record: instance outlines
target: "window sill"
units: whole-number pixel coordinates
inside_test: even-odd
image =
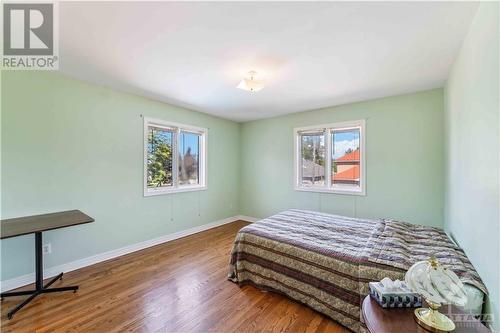
[[[153,190],[145,191],[144,193],[144,197],[154,196],[161,195],[165,195],[169,194],[187,192],[202,191],[207,190],[208,186],[193,186],[191,187],[173,188],[169,189]]]
[[[366,196],[366,192],[363,190],[348,190],[332,189],[313,187],[295,187],[295,191],[309,192],[326,193],[334,194],[349,195],[362,196]]]

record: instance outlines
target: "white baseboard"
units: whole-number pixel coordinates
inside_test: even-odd
[[[258,220],[257,218],[238,215],[192,228],[173,233],[123,247],[74,261],[44,269],[44,278],[52,277],[62,272],[68,272],[127,254],[160,244],[184,237],[240,220],[244,220],[250,222],[254,222]],[[30,273],[0,282],[0,289],[2,292],[18,288],[35,282],[35,273]]]
[[[254,217],[242,215],[238,215],[234,217],[239,219],[237,220],[241,220],[253,223],[258,221],[262,219]]]

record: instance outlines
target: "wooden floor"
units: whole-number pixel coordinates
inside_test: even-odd
[[[6,298],[1,305],[1,329],[3,333],[14,332],[204,332],[348,332],[340,326],[317,312],[277,294],[262,292],[251,286],[241,287],[227,280],[229,255],[235,235],[246,222],[236,222],[227,225],[81,269],[65,274],[62,282],[56,282],[53,286],[78,284],[81,288],[77,293],[73,292],[42,295],[19,312],[10,321],[5,317],[8,310],[25,298],[21,297]]]

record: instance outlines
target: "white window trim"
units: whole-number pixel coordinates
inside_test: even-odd
[[[143,164],[143,173],[144,171],[143,185],[144,197],[174,193],[188,192],[205,190],[208,188],[207,181],[207,158],[208,136],[208,129],[179,123],[166,121],[159,119],[144,117],[143,128],[143,153],[144,157]],[[172,176],[173,182],[173,187],[153,188],[148,188],[147,184],[148,140],[148,126],[153,126],[173,130],[177,132],[176,140],[173,143],[173,155],[174,157],[172,163],[173,172]],[[199,184],[195,185],[180,186],[177,184],[178,172],[178,168],[177,164],[178,160],[178,143],[179,133],[182,131],[200,134],[199,153],[200,158],[199,163]]]
[[[294,190],[299,191],[313,192],[365,196],[366,194],[366,168],[365,129],[366,121],[362,118],[361,120],[323,124],[298,128],[294,128]],[[360,183],[359,190],[346,188],[344,189],[335,188],[331,186],[331,176],[329,173],[331,169],[331,152],[332,146],[331,131],[337,129],[346,129],[350,127],[360,127],[360,149],[361,153],[360,168]],[[310,131],[314,131],[315,130],[321,131],[322,130],[326,131],[325,146],[326,154],[325,169],[326,185],[322,186],[305,186],[301,184],[300,179],[301,162],[300,141],[299,132]]]

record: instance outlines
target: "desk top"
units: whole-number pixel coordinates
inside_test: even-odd
[[[94,219],[78,210],[67,211],[38,215],[1,220],[0,240],[2,239],[24,235],[39,232],[51,230],[65,227],[94,222]]]
[[[415,308],[411,308],[385,309],[380,306],[369,295],[363,300],[362,312],[365,323],[371,333],[398,333],[402,332],[409,333],[430,333],[417,324],[413,316]],[[457,327],[453,333],[490,333],[490,330],[483,325],[477,320],[471,316],[466,316],[468,322],[455,322]],[[452,306],[451,311],[455,314],[465,314],[459,308]]]

